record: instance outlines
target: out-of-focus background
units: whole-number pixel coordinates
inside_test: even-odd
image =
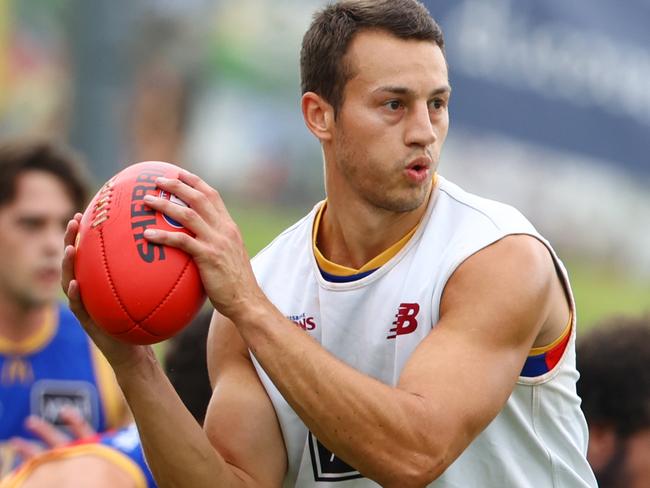
[[[0,0],[0,135],[45,133],[65,140],[82,153],[89,163],[97,186],[128,163],[151,159],[175,162],[199,174],[221,192],[242,229],[251,255],[323,197],[321,153],[315,140],[304,127],[299,107],[298,61],[301,37],[322,0],[46,0]],[[442,158],[441,173],[469,190],[515,205],[548,237],[568,266],[575,290],[581,331],[608,313],[650,311],[650,11],[649,1],[595,2],[588,0],[429,0],[425,2],[445,31],[453,92],[450,135]]]

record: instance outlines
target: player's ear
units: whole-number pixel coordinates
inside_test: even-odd
[[[309,130],[322,142],[331,140],[334,121],[334,112],[333,107],[320,96],[313,92],[306,92],[302,97],[301,103],[304,120]]]

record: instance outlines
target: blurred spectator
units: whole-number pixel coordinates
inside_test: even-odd
[[[614,317],[608,319],[579,339],[577,346],[577,364],[582,377],[577,385],[590,432],[588,457],[601,488],[650,488],[650,315],[642,318]]]
[[[77,157],[66,148],[49,141],[24,139],[0,142],[0,474],[18,464],[22,455],[37,450],[39,435],[32,430],[42,431],[43,419],[57,427],[65,425],[66,414],[62,413],[65,407],[72,407],[97,432],[124,424],[127,414],[126,406],[113,374],[102,355],[94,346],[67,307],[58,302],[64,227],[74,212],[82,210],[87,198],[85,173]],[[60,433],[60,441],[68,437]]]
[[[93,437],[44,453],[25,464],[13,475],[0,482],[0,488],[77,488],[154,488],[156,484],[146,464],[135,424],[115,432]],[[198,422],[202,424],[212,392],[207,372],[206,355],[206,344],[212,309],[205,309],[180,333],[169,341],[164,359],[165,369],[170,381],[182,400]]]

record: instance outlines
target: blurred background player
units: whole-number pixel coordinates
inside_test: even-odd
[[[636,318],[621,316],[610,317],[584,336],[580,337],[577,346],[577,359],[581,377],[577,385],[590,433],[589,440],[588,459],[594,470],[601,488],[644,488],[650,485],[650,316]]]
[[[20,460],[16,450],[26,450],[28,445],[25,441],[38,439],[29,427],[39,430],[44,425],[41,419],[57,426],[63,425],[66,414],[61,415],[65,406],[72,407],[97,432],[124,424],[127,410],[114,378],[103,357],[91,343],[71,312],[58,300],[64,229],[68,218],[76,211],[83,210],[87,197],[87,185],[84,169],[76,156],[66,148],[49,141],[24,139],[0,141],[0,473],[17,465]]]
[[[135,424],[131,425],[113,433],[108,433],[44,453],[25,464],[12,476],[0,483],[0,488],[64,488],[151,488],[157,486],[145,462]],[[212,309],[205,309],[182,331],[170,340],[164,357],[165,371],[184,404],[199,423],[203,424],[207,407],[212,391],[207,371],[206,356],[206,343]]]

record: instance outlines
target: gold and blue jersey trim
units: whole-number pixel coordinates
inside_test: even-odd
[[[318,248],[316,239],[323,212],[327,204],[325,201],[319,209],[315,219],[313,232],[312,245],[315,258],[319,268],[324,278],[329,281],[340,282],[346,282],[360,279],[370,274],[386,263],[393,257],[403,248],[413,235],[417,229],[417,225],[397,242],[358,269],[342,266],[327,259]]]
[[[532,378],[544,375],[552,370],[559,362],[563,356],[571,336],[573,320],[573,313],[571,313],[567,325],[562,333],[558,338],[548,345],[531,349],[520,374],[521,377]]]
[[[331,282],[351,282],[362,278],[371,274],[389,261],[402,250],[416,232],[420,224],[419,223],[398,241],[378,255],[373,258],[358,269],[348,267],[332,262],[325,257],[318,248],[317,241],[318,232],[322,217],[327,205],[327,200],[325,200],[318,210],[314,220],[312,232],[312,248],[318,266],[324,279]],[[434,173],[432,188],[437,184],[437,175]]]

